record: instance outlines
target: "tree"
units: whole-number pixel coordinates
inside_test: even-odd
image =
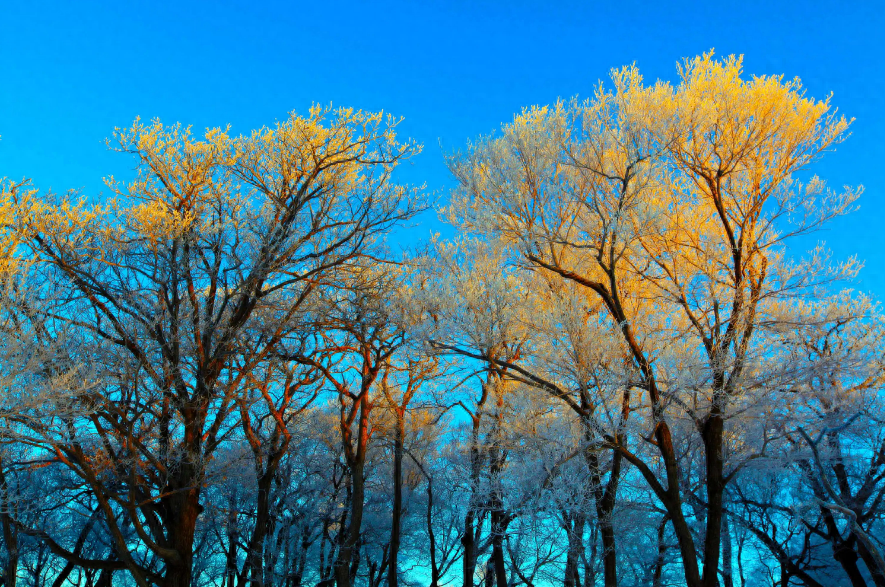
[[[93,366],[88,386],[54,389],[49,403],[38,410],[23,410],[11,417],[27,434],[27,441],[81,476],[99,501],[121,563],[138,583],[183,587],[191,585],[195,534],[208,463],[232,427],[239,394],[288,338],[297,335],[299,313],[318,292],[342,286],[356,263],[379,254],[380,236],[420,209],[417,192],[391,182],[392,169],[416,150],[415,144],[396,142],[393,119],[351,110],[314,107],[307,118],[292,114],[284,121],[241,137],[231,137],[222,129],[210,129],[199,142],[182,126],[137,123],[116,133],[119,149],[136,156],[139,177],[127,185],[108,181],[116,197],[94,205],[72,195],[38,197],[35,193],[11,192],[10,232],[20,242],[15,254],[36,259],[25,278],[37,299],[21,300],[15,311],[47,340],[67,332],[70,345],[65,356],[47,363],[49,371],[60,361]],[[140,546],[134,550],[120,528],[120,516],[133,525]],[[149,563],[142,553],[158,558],[159,566]]]
[[[873,300],[839,287],[857,271],[857,262],[833,263],[821,245],[799,259],[788,245],[850,209],[861,190],[832,192],[806,168],[845,137],[850,122],[782,76],[745,78],[738,58],[706,55],[685,61],[678,84],[645,84],[635,66],[618,69],[590,98],[525,109],[496,136],[479,140],[448,159],[459,185],[445,214],[458,233],[450,242],[435,239],[420,256],[394,256],[384,239],[424,207],[422,192],[394,182],[395,168],[418,148],[395,140],[396,121],[379,115],[320,107],[238,138],[212,128],[199,140],[183,127],[140,123],[116,132],[116,148],[135,157],[139,170],[130,184],[109,180],[111,197],[91,203],[75,193],[42,195],[27,183],[0,182],[0,559],[3,585],[269,586],[444,585],[607,587],[646,585],[885,585],[885,427],[882,311]]]
[[[786,82],[779,76],[741,79],[741,61],[733,56],[720,62],[708,54],[688,61],[680,68],[681,84],[645,86],[635,66],[614,71],[612,92],[600,87],[591,101],[528,109],[505,128],[502,138],[483,140],[449,162],[461,185],[461,197],[451,214],[465,229],[481,234],[489,231],[516,250],[513,262],[538,274],[577,284],[601,304],[601,317],[628,353],[638,378],[633,385],[647,395],[649,410],[645,418],[662,466],[661,471],[614,438],[609,443],[639,470],[666,509],[678,540],[687,585],[718,585],[724,489],[735,472],[724,470],[725,427],[733,409],[761,384],[753,366],[763,358],[762,333],[775,316],[775,303],[834,276],[818,262],[799,267],[784,260],[782,244],[787,237],[812,230],[828,219],[848,211],[859,192],[831,193],[815,177],[800,191],[793,175],[843,138],[850,122],[831,113],[829,104],[804,97],[798,80]],[[690,418],[703,444],[706,519],[700,551],[685,516],[678,447],[674,444],[673,421],[677,409]]]

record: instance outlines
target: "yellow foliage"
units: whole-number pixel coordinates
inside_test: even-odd
[[[490,234],[518,253],[517,264],[527,266],[551,284],[564,280],[580,285],[588,307],[597,307],[632,350],[637,365],[651,378],[650,365],[663,355],[684,357],[670,364],[686,370],[692,361],[706,360],[718,370],[728,360],[742,365],[756,328],[782,291],[792,291],[854,271],[850,263],[832,271],[822,266],[822,257],[800,266],[785,261],[783,239],[810,230],[849,209],[861,191],[832,192],[816,177],[803,189],[793,176],[823,152],[845,138],[851,121],[837,114],[828,101],[806,97],[799,81],[776,76],[743,76],[741,57],[715,58],[712,52],[687,60],[678,68],[680,83],[645,83],[636,65],[611,71],[611,85],[598,85],[591,99],[527,108],[502,129],[501,137],[484,139],[448,161],[462,185],[448,213],[453,222],[476,234]]]
[[[398,143],[395,134],[396,119],[377,113],[313,106],[307,117],[292,113],[283,121],[243,136],[230,136],[229,129],[211,128],[197,139],[189,127],[137,120],[128,128],[115,129],[114,149],[134,155],[138,161],[137,178],[124,184],[111,177],[105,180],[115,196],[101,204],[91,204],[76,195],[43,198],[34,192],[12,194],[5,187],[0,207],[11,240],[5,250],[8,257],[20,242],[43,243],[59,257],[83,257],[109,262],[111,252],[143,247],[154,254],[178,241],[196,242],[224,230],[238,230],[247,224],[271,236],[276,225],[294,222],[294,210],[304,209],[318,219],[361,191],[373,192],[381,207],[387,199],[398,202],[405,194],[404,188],[386,188],[386,176],[399,161],[419,149],[413,142]],[[307,229],[329,229],[321,224]]]

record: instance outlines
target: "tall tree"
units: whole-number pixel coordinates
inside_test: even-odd
[[[238,393],[297,327],[296,316],[317,293],[346,283],[352,265],[379,254],[379,238],[418,209],[417,192],[391,182],[393,168],[415,151],[415,144],[398,142],[394,136],[395,121],[378,114],[314,107],[307,118],[293,114],[282,122],[241,137],[230,137],[223,129],[208,129],[203,140],[193,139],[188,128],[136,122],[131,128],[116,131],[119,149],[136,157],[139,177],[127,185],[109,181],[116,197],[95,205],[73,196],[40,196],[20,191],[11,194],[11,230],[20,243],[15,253],[37,260],[26,277],[38,299],[22,301],[18,309],[46,339],[68,332],[67,361],[93,366],[89,385],[56,390],[55,399],[38,411],[22,410],[14,418],[29,433],[29,441],[81,476],[99,501],[119,558],[138,585],[190,586],[192,579],[195,534],[208,463],[232,426]],[[138,547],[125,538],[120,526],[120,514],[135,528]],[[160,565],[149,564],[143,553],[159,559]]]
[[[776,76],[741,79],[741,59],[732,57],[719,61],[709,54],[688,61],[680,68],[681,84],[645,86],[635,66],[613,72],[614,90],[599,89],[592,100],[526,110],[504,129],[503,137],[479,142],[449,162],[461,185],[461,198],[452,209],[456,222],[477,234],[490,233],[515,249],[514,262],[534,272],[577,284],[601,304],[600,317],[628,352],[637,375],[633,386],[647,395],[646,434],[653,438],[662,470],[613,437],[609,442],[642,474],[667,511],[679,543],[686,583],[692,587],[718,585],[724,489],[734,472],[724,469],[725,424],[731,412],[758,384],[752,365],[761,360],[765,325],[777,320],[773,302],[832,277],[820,264],[793,266],[783,258],[783,239],[812,229],[849,209],[859,192],[831,193],[815,178],[801,191],[792,176],[845,136],[849,122],[832,114],[829,103],[804,97],[799,82]],[[706,521],[700,550],[687,520],[673,416],[683,409],[703,443]]]

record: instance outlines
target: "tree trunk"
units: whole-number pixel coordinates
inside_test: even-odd
[[[485,567],[484,582],[484,587],[496,587],[496,580],[495,565],[491,557],[486,563]]]
[[[596,562],[598,559],[598,523],[590,523],[590,535],[589,539],[590,545],[590,555],[589,560],[586,555],[586,546],[583,553],[585,574],[584,575],[584,583],[583,587],[596,587],[596,579],[597,575],[596,568]]]
[[[11,518],[10,512],[9,493],[8,495],[9,488],[5,473],[2,460],[0,460],[0,523],[2,523],[2,530],[3,542],[6,548],[6,563],[2,570],[5,587],[16,587],[19,556],[18,547],[18,535]]]
[[[236,503],[236,487],[230,497],[229,502],[226,528],[226,532],[228,543],[228,547],[226,555],[226,563],[224,583],[227,587],[232,587],[236,584],[237,570],[237,545],[239,541],[238,522],[238,513]]]
[[[260,587],[264,584],[262,568],[265,538],[272,531],[273,523],[270,513],[271,489],[279,462],[288,445],[287,441],[281,450],[269,457],[267,468],[258,480],[258,490],[255,515],[255,524],[247,548],[247,557],[238,582],[238,587],[245,587],[248,582],[253,587]]]
[[[653,571],[652,582],[652,587],[662,587],[662,577],[667,547],[665,540],[665,536],[666,526],[669,520],[669,515],[665,515],[659,524],[657,531],[657,555]]]
[[[365,461],[368,442],[368,413],[370,408],[368,400],[368,391],[364,389],[361,395],[357,442],[356,450],[351,453],[348,457],[349,474],[352,488],[351,497],[349,523],[346,529],[342,528],[344,538],[340,545],[337,558],[334,565],[334,576],[337,587],[351,587],[352,581],[352,570],[359,564],[358,553],[358,546],[361,530],[361,523],[364,509],[365,493]],[[358,557],[353,558],[356,552]]]
[[[474,587],[473,579],[477,564],[477,542],[481,520],[477,521],[476,493],[478,486],[482,463],[481,464],[479,441],[479,430],[481,418],[481,413],[478,409],[476,414],[472,416],[471,444],[470,448],[471,486],[471,496],[464,522],[464,530],[461,540],[463,548],[462,565],[462,587]],[[487,384],[485,384],[481,402],[484,402],[487,392]]]
[[[163,500],[168,502],[169,515],[168,519],[169,537],[170,546],[178,555],[177,560],[166,560],[166,570],[164,578],[164,587],[190,587],[192,582],[193,548],[197,518],[202,510],[199,500],[199,482],[191,481],[197,477],[193,474],[188,476],[189,480],[187,485],[182,484]],[[183,465],[182,469],[195,473],[190,465]]]
[[[301,587],[304,572],[306,568],[306,562],[307,552],[310,546],[311,542],[309,539],[310,531],[306,525],[302,530],[300,548],[298,556],[296,560],[294,570],[291,574],[291,580],[290,587]]]
[[[492,552],[492,557],[497,587],[508,587],[508,581],[504,556],[503,543],[509,522],[507,514],[504,510],[503,493],[501,477],[506,458],[506,454],[502,447],[503,417],[503,397],[499,390],[495,387],[496,405],[494,427],[492,431],[493,441],[489,454],[492,492],[490,501]]]
[[[463,587],[474,587],[473,579],[476,569],[477,562],[476,541],[475,512],[471,506],[465,517],[464,530],[461,540],[463,549],[462,563]]]
[[[258,481],[258,489],[255,514],[255,521],[251,537],[247,546],[246,560],[238,582],[238,587],[245,587],[247,582],[253,587],[262,587],[261,565],[264,539],[269,527],[269,495],[272,478],[265,473]]]
[[[426,525],[428,534],[431,566],[431,580],[430,587],[438,587],[442,574],[437,563],[436,542],[435,533],[433,527],[433,500],[432,479],[427,475],[427,496]]]
[[[390,545],[389,566],[387,576],[388,587],[398,587],[398,553],[400,548],[401,536],[402,496],[402,466],[404,450],[404,439],[405,433],[404,410],[397,408],[396,413],[396,425],[394,442],[393,483],[394,494],[393,500],[392,523]]]
[[[703,424],[701,433],[705,449],[707,504],[707,515],[704,548],[703,587],[719,587],[718,573],[720,557],[721,535],[723,520],[723,497],[724,491],[723,460],[723,438],[724,422],[722,417],[714,405],[714,411]]]
[[[834,550],[834,559],[839,562],[851,582],[852,587],[867,587],[867,584],[857,564],[857,561],[859,557],[856,551],[848,545],[842,542]]]
[[[683,501],[680,491],[680,475],[677,455],[672,443],[672,437],[669,427],[657,412],[655,418],[656,422],[654,435],[663,464],[665,468],[667,487],[661,486],[654,474],[648,469],[641,469],[642,474],[648,481],[666,509],[676,535],[682,561],[686,587],[702,587],[701,579],[694,542],[690,529],[683,512]],[[654,393],[650,394],[653,398],[653,403],[659,402],[658,391],[652,386]],[[660,408],[653,408],[656,412]]]
[[[876,587],[885,587],[885,575],[883,575],[884,570],[880,571],[874,558],[866,546],[863,541],[857,540],[857,550],[860,556],[870,573]]]
[[[100,572],[99,577],[95,584],[95,587],[113,587],[113,571],[105,569]]]
[[[583,536],[586,519],[584,512],[579,509],[573,513],[563,510],[564,527],[567,533],[567,551],[564,581],[564,587],[581,587],[581,581],[579,569],[579,565],[583,549]]]
[[[494,567],[494,571],[497,587],[508,587],[505,558],[504,559],[503,541],[507,524],[504,518],[504,514],[498,507],[491,513],[492,535],[492,553],[491,562]]]
[[[841,533],[831,511],[828,508],[822,507],[820,509],[824,523],[827,529],[833,552],[833,557],[840,565],[850,580],[852,587],[866,587],[866,582],[858,567],[857,562],[859,556],[853,547],[853,544],[849,544],[842,538]],[[817,495],[818,490],[814,491]]]
[[[587,450],[585,454],[594,498],[603,552],[604,587],[617,587],[618,583],[617,572],[617,556],[616,539],[613,524],[613,513],[621,469],[622,455],[616,451],[612,454],[612,466],[608,481],[603,485],[598,455],[595,451]]]
[[[723,513],[722,524],[722,563],[723,587],[734,587],[733,574],[733,563],[731,527],[728,518],[728,514]]]

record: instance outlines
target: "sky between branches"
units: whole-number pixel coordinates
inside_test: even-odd
[[[443,201],[453,184],[442,155],[464,147],[469,139],[496,131],[525,105],[551,103],[560,97],[589,96],[598,79],[607,79],[609,69],[636,62],[647,81],[677,79],[676,62],[714,48],[718,55],[743,54],[745,74],[781,74],[802,79],[808,95],[822,99],[832,91],[832,103],[846,116],[856,118],[850,138],[811,169],[834,187],[863,184],[861,210],[829,224],[827,230],[797,244],[808,248],[823,239],[839,259],[855,254],[866,263],[856,286],[882,299],[885,294],[885,228],[885,182],[881,169],[885,153],[885,82],[883,76],[885,9],[875,1],[848,3],[754,1],[737,3],[551,2],[263,2],[259,7],[246,2],[49,2],[5,3],[0,10],[0,174],[13,179],[32,177],[37,187],[62,191],[76,187],[92,198],[108,192],[101,177],[130,178],[134,162],[125,155],[109,152],[103,143],[116,126],[127,126],[137,116],[193,125],[195,130],[230,123],[235,134],[283,119],[291,109],[305,114],[312,102],[390,112],[405,118],[399,132],[423,142],[425,149],[399,176],[439,192]],[[409,245],[433,231],[446,231],[432,211],[400,238]]]

